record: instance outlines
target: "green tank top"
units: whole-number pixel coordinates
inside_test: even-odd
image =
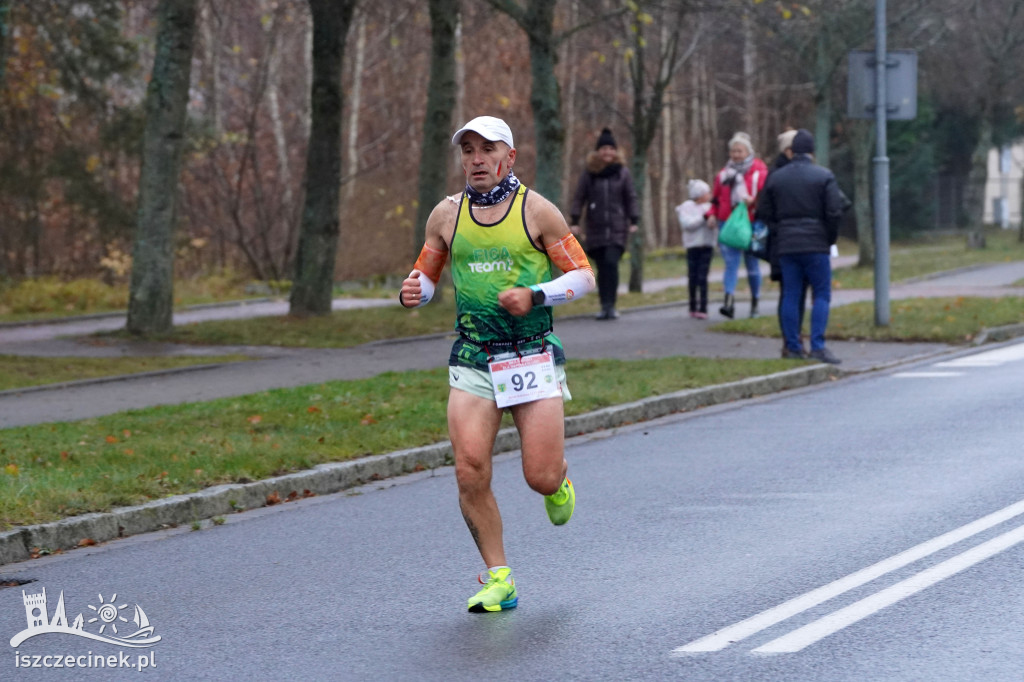
[[[538,306],[522,317],[513,316],[498,304],[498,293],[516,286],[527,287],[551,280],[551,263],[546,253],[533,242],[526,228],[524,213],[527,188],[521,185],[501,220],[494,225],[481,225],[470,214],[470,203],[463,193],[450,250],[457,313],[456,328],[460,335],[453,348],[449,364],[486,367],[488,357],[514,350],[507,344],[516,343],[520,352],[531,352],[548,343],[555,346],[555,359],[558,364],[565,363],[560,341],[551,332],[552,312],[550,307]]]

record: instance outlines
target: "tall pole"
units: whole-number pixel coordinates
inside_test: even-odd
[[[875,111],[876,129],[876,155],[873,160],[874,176],[874,226],[875,248],[874,286],[875,326],[888,326],[890,321],[889,306],[889,288],[890,194],[889,159],[887,155],[887,85],[886,0],[876,0],[875,53],[875,67],[876,107]]]

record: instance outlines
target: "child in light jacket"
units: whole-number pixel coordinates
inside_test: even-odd
[[[717,229],[709,224],[708,218],[712,211],[710,186],[705,182],[696,178],[688,183],[688,193],[690,198],[675,208],[682,233],[682,241],[687,253],[689,296],[689,313],[692,318],[707,319],[708,277],[714,248],[717,238]]]

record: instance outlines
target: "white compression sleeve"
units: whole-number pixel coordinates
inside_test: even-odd
[[[596,287],[593,272],[589,267],[570,270],[554,280],[537,285],[545,294],[544,305],[553,306],[566,303],[591,291]]]
[[[432,298],[435,292],[436,287],[434,281],[428,276],[421,273],[419,279],[421,286],[421,293],[420,302],[415,307],[420,307],[428,303]]]
[[[407,308],[418,308],[428,303],[432,298],[436,290],[436,286],[433,280],[428,276],[420,272],[419,280],[421,287],[421,293],[419,302],[413,306],[406,306],[404,300],[400,297],[400,303]],[[411,275],[419,271],[415,269],[409,274]]]

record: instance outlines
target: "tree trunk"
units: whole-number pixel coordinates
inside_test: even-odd
[[[816,86],[815,97],[815,158],[818,164],[828,167],[830,163],[831,102],[832,74],[827,62],[827,40],[823,32],[818,35],[817,44],[816,70],[815,79]]]
[[[565,78],[567,85],[566,97],[564,98],[565,130],[574,130],[576,125],[576,109],[575,102],[578,78],[578,67],[574,39],[571,37],[566,40],[565,56],[562,62],[565,66],[566,73]],[[570,194],[574,179],[573,158],[574,150],[571,136],[566,136],[563,155],[561,196],[565,199]],[[574,26],[578,23],[579,9],[577,0],[571,0],[569,7],[569,26]]]
[[[207,85],[205,98],[208,103],[205,112],[208,124],[212,129],[214,135],[219,138],[223,130],[220,104],[221,90],[220,67],[220,54],[222,46],[220,20],[209,3],[203,3],[200,13],[200,22],[203,46],[203,67],[207,74],[205,79]]]
[[[176,200],[190,82],[192,53],[196,23],[196,0],[161,0],[158,10],[158,28],[153,69],[145,100],[146,122],[143,140],[143,158],[139,184],[139,194],[127,326],[131,333],[145,335],[169,331],[173,325],[173,237],[176,215]]]
[[[561,118],[559,85],[555,73],[557,54],[553,28],[555,3],[548,0],[531,0],[524,16],[524,27],[529,37],[531,72],[531,106],[534,119],[537,166],[533,186],[539,193],[557,206],[561,206],[561,184],[563,153],[565,133]]]
[[[643,289],[644,229],[644,220],[641,220],[640,230],[630,235],[630,274],[628,290],[634,293],[642,293]],[[646,185],[647,171],[646,147],[634,151],[630,169],[633,179],[638,203],[643,207],[647,189]]]
[[[874,135],[872,122],[865,120],[856,120],[847,122],[853,161],[854,195],[854,209],[857,228],[858,250],[858,258],[857,267],[863,268],[873,267],[875,259],[874,224],[871,197],[871,177]]]
[[[279,95],[281,52],[277,43],[277,18],[272,11],[269,15],[271,19],[264,25],[268,36],[268,48],[271,52],[268,56],[268,66],[266,98],[274,141],[275,154],[278,165],[279,185],[281,189],[283,214],[292,224],[295,214],[293,208],[295,202],[292,184],[292,175],[288,149],[288,142],[285,132],[281,111]]]
[[[311,95],[311,132],[307,151],[305,201],[296,257],[296,270],[290,300],[290,314],[297,316],[326,315],[331,311],[335,262],[339,233],[341,142],[343,99],[341,82],[344,47],[356,0],[309,0],[313,21],[313,41],[312,45],[313,79]]]
[[[10,0],[0,0],[0,90],[3,87],[6,74],[6,67],[9,38]]]
[[[987,176],[987,161],[988,153],[992,146],[992,128],[989,117],[985,116],[982,120],[979,136],[972,155],[972,164],[967,179],[967,184],[964,194],[964,210],[962,216],[962,225],[967,228],[967,249],[981,249],[986,247],[986,242],[983,223],[985,184]]]
[[[666,101],[662,116],[662,128],[661,133],[662,137],[660,166],[659,193],[658,246],[664,247],[668,246],[670,220],[669,211],[671,203],[669,198],[672,174],[672,147],[673,111],[671,97]]]
[[[452,127],[451,118],[456,99],[456,28],[459,21],[459,0],[430,0],[429,7],[431,26],[431,59],[419,170],[419,187],[417,217],[413,248],[413,259],[425,240],[425,226],[430,213],[443,196],[448,175],[449,161],[452,157],[450,139]]]
[[[351,98],[348,126],[347,155],[347,166],[344,177],[346,201],[352,201],[356,187],[355,178],[358,171],[359,160],[358,149],[359,113],[361,108],[362,86],[366,46],[366,18],[365,13],[361,12],[356,20],[356,40],[352,79]]]
[[[756,84],[756,50],[752,22],[749,12],[744,12],[742,16],[743,46],[743,82],[744,104],[744,130],[754,138],[756,145],[758,141],[756,127],[759,120],[757,113]]]

